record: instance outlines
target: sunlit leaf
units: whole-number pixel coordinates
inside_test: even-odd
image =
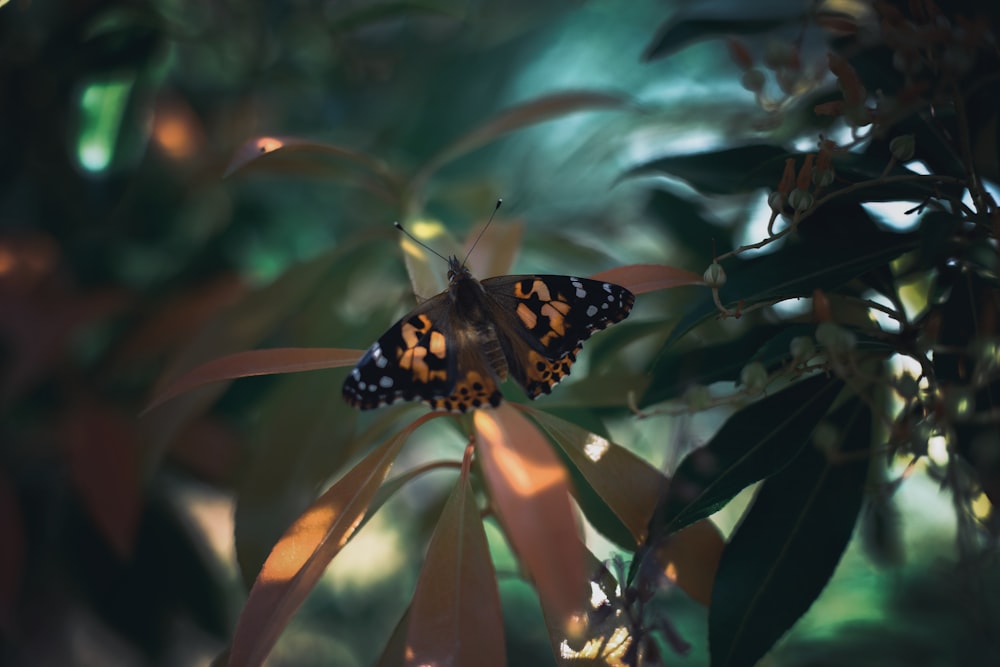
[[[752,667],[795,622],[805,613],[830,579],[852,534],[863,497],[869,465],[868,456],[838,457],[836,453],[827,454],[809,445],[787,469],[766,481],[723,553],[715,583],[709,617],[709,642],[713,667]],[[866,404],[857,396],[830,415],[828,423],[838,431],[837,450],[846,454],[862,452],[871,445],[872,414]]]
[[[338,348],[273,348],[239,352],[204,363],[179,377],[153,397],[146,409],[150,410],[180,394],[206,384],[239,378],[284,373],[299,372],[349,366],[357,362],[364,351]]]
[[[505,404],[494,410],[477,410],[474,415],[478,457],[495,511],[514,550],[537,590],[542,604],[554,618],[567,619],[583,605],[585,589],[584,562],[576,520],[571,507],[567,475],[546,439],[519,411]]]
[[[702,276],[684,269],[662,265],[646,264],[635,264],[611,269],[600,272],[590,277],[595,280],[607,281],[624,287],[636,294],[640,294],[657,290],[692,285],[705,285]]]
[[[710,604],[716,574],[725,543],[720,531],[709,519],[702,519],[671,535],[660,543],[656,551],[657,559],[666,578],[684,591],[693,599],[706,606]]]
[[[275,546],[258,576],[238,621],[232,642],[230,665],[259,665],[264,661],[291,617],[322,575],[327,565],[340,551],[353,535],[367,512],[369,504],[409,435],[419,426],[443,413],[427,413],[367,456],[332,486],[293,523]]]
[[[12,483],[4,470],[0,469],[0,542],[3,546],[0,550],[0,633],[11,637],[16,629],[17,610],[20,596],[26,555],[25,529],[21,511],[21,507]]]
[[[126,561],[132,554],[142,505],[138,454],[140,446],[133,420],[110,407],[95,402],[75,409],[66,416],[63,426],[71,475],[87,513],[118,556]]]
[[[624,110],[635,104],[628,98],[618,93],[582,90],[550,94],[506,109],[448,146],[426,163],[413,179],[411,189],[419,193],[431,176],[443,165],[512,131],[573,113],[591,111]]]
[[[585,481],[607,505],[628,529],[635,541],[633,548],[644,541],[653,509],[665,490],[667,481],[661,473],[648,463],[631,452],[604,438],[542,411],[525,408],[528,413],[550,435]]]
[[[419,577],[411,606],[405,655],[408,666],[447,665],[477,667],[505,667],[506,661],[503,634],[503,619],[489,547],[467,474],[464,470],[444,508],[428,547],[425,563]]]

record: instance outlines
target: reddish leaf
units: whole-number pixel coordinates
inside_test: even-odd
[[[495,410],[477,410],[474,415],[479,458],[495,511],[513,548],[533,582],[543,606],[553,618],[567,623],[573,613],[582,608],[585,600],[586,578],[580,536],[570,502],[567,475],[545,437],[519,412],[505,403]]]
[[[337,348],[273,348],[261,350],[253,350],[231,354],[202,364],[172,381],[167,387],[157,391],[144,413],[180,394],[205,384],[245,377],[316,370],[349,366],[357,362],[363,351]]]
[[[663,265],[645,264],[636,264],[605,270],[590,277],[593,279],[611,282],[625,287],[636,294],[640,294],[657,290],[692,285],[705,285],[704,280],[701,276],[687,270]]]
[[[236,274],[224,274],[196,288],[172,298],[149,315],[114,352],[114,363],[120,367],[138,360],[151,358],[175,348],[207,320],[245,295],[247,291],[246,283]]]
[[[141,507],[138,448],[139,442],[133,420],[104,405],[93,403],[75,409],[66,416],[63,426],[72,479],[81,497],[84,508],[119,557],[126,560],[132,554]]]
[[[350,148],[294,137],[261,136],[247,141],[236,153],[224,173],[224,177],[228,177],[237,171],[243,169],[263,156],[280,152],[286,154],[295,153],[331,156],[340,159],[378,175],[391,182],[390,170],[383,162],[364,153]]]
[[[631,452],[606,439],[544,412],[525,407],[526,411],[549,433],[587,482],[628,529],[636,541],[636,547],[644,542],[652,513],[664,490],[667,480],[658,470]]]
[[[10,636],[16,631],[17,610],[26,552],[24,529],[21,510],[15,490],[6,474],[0,470],[0,545],[0,621],[0,631]]]
[[[425,562],[419,578],[410,611],[405,656],[405,665],[416,667],[427,665],[453,665],[457,667],[505,667],[506,661],[503,634],[503,616],[487,539],[469,481],[467,468],[462,473],[445,506],[429,545]]]
[[[370,502],[387,474],[402,445],[417,427],[443,413],[427,413],[368,455],[317,499],[288,529],[272,550],[251,590],[236,627],[229,660],[232,665],[261,665],[292,616],[322,575],[327,565],[344,547],[366,515]]]
[[[702,519],[669,536],[657,550],[657,558],[666,577],[689,595],[693,599],[707,607],[710,603],[716,573],[725,542],[718,528],[708,519]]]
[[[629,99],[619,94],[585,90],[564,92],[545,96],[508,108],[448,146],[424,165],[412,181],[411,188],[412,192],[420,192],[427,181],[441,166],[512,131],[566,115],[583,111],[620,110],[627,108],[631,103]]]

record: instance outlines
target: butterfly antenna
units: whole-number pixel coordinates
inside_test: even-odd
[[[502,198],[498,198],[495,206],[487,222],[483,227],[470,248],[462,262],[462,266],[465,266],[467,260],[478,243],[493,220],[497,211],[501,206],[503,201]]]
[[[394,226],[405,235],[421,247],[444,260],[446,262],[450,261],[448,259],[423,242],[418,239],[402,226],[401,222],[395,221]]]

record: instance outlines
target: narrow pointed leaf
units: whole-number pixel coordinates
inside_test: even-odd
[[[417,427],[442,413],[427,413],[368,455],[332,486],[293,523],[272,550],[251,591],[237,624],[232,644],[230,665],[258,665],[263,662],[292,616],[322,575],[326,567],[350,539],[366,514],[370,503],[405,441]]]
[[[657,549],[657,558],[666,578],[696,601],[708,607],[711,602],[713,587],[721,556],[725,547],[725,542],[719,529],[708,519],[702,519],[669,536]]]
[[[430,177],[443,165],[512,131],[573,113],[586,111],[619,110],[628,108],[632,102],[622,94],[608,92],[581,90],[557,93],[541,97],[508,108],[448,146],[430,160],[413,179],[412,190],[419,192]]]
[[[635,294],[640,294],[657,290],[692,285],[705,285],[702,276],[685,269],[663,265],[647,264],[635,264],[611,269],[600,272],[591,276],[592,279],[611,282],[627,288]]]
[[[351,148],[288,136],[261,136],[249,140],[239,149],[224,172],[225,177],[231,176],[235,172],[246,168],[261,158],[275,153],[325,156],[334,158],[363,169],[390,181],[388,167],[380,161],[364,153]]]
[[[814,446],[807,446],[791,466],[765,482],[753,504],[724,551],[715,583],[709,617],[709,638],[712,667],[752,667],[809,608],[830,579],[850,539],[862,503],[869,465],[868,456],[829,457]],[[827,422],[838,430],[840,453],[860,452],[871,446],[872,414],[864,402],[857,396],[833,413]]]
[[[425,562],[419,578],[409,614],[410,619],[405,654],[407,666],[450,665],[457,667],[505,667],[506,661],[503,634],[503,616],[487,539],[467,475],[462,474],[445,506],[429,545]]]
[[[707,445],[694,451],[683,460],[672,479],[665,501],[654,516],[651,533],[665,536],[714,513],[744,488],[779,471],[790,463],[807,443],[815,426],[824,416],[843,386],[843,381],[820,374],[796,383],[739,411],[729,419]]]
[[[211,383],[247,377],[335,368],[352,365],[359,359],[364,351],[338,348],[274,348],[239,352],[215,359],[200,365],[177,378],[155,395],[145,410],[149,411],[176,396],[192,389]]]
[[[580,474],[581,478],[600,498],[628,530],[634,540],[633,549],[644,541],[652,513],[666,487],[667,479],[655,468],[631,452],[604,438],[542,411],[527,408],[526,410],[552,438]]]
[[[109,406],[95,402],[75,407],[67,416],[63,425],[64,438],[71,476],[83,506],[98,530],[121,559],[128,560],[133,553],[142,507],[139,458],[140,441],[132,419]]]
[[[478,457],[495,511],[514,550],[535,586],[542,605],[553,618],[565,621],[583,605],[586,588],[583,553],[575,517],[570,503],[568,477],[545,437],[515,409],[505,404],[494,410],[477,410],[474,416]]]

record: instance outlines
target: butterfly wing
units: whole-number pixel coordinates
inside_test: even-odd
[[[594,333],[626,318],[634,302],[634,295],[628,290],[615,284],[588,279],[555,275],[498,276],[481,281],[486,294],[485,299],[506,357],[509,371],[532,399],[543,393],[550,393],[553,386],[569,373],[583,342]]]
[[[454,314],[448,294],[444,293],[429,300],[394,324],[369,349],[346,378],[343,387],[343,396],[348,403],[360,409],[372,409],[401,400],[422,400],[434,409],[462,412],[489,404],[496,406],[502,400],[496,379],[482,356],[474,330],[467,326]]]

